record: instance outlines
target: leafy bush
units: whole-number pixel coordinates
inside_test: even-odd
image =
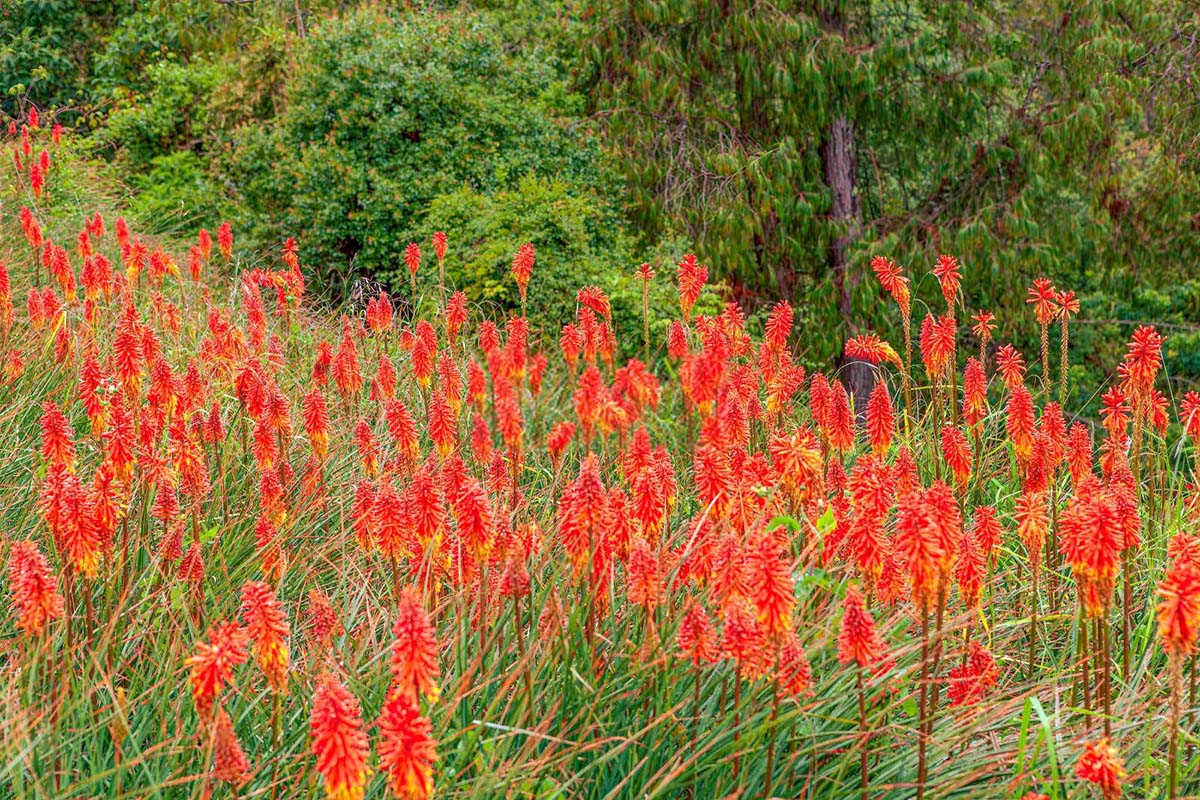
[[[427,242],[435,227],[428,222],[431,207],[440,206],[445,217],[456,207],[498,208],[500,195],[510,200],[538,185],[542,188],[522,200],[522,215],[544,220],[563,210],[584,218],[561,221],[557,237],[598,254],[615,240],[616,220],[603,199],[610,180],[601,170],[598,147],[585,133],[561,124],[557,116],[577,103],[549,68],[520,52],[509,53],[494,23],[482,14],[388,16],[372,8],[321,24],[297,54],[296,74],[286,86],[286,107],[271,127],[247,126],[239,131],[229,173],[235,175],[252,227],[263,240],[297,235],[305,262],[317,266],[320,282],[336,289],[354,273],[368,273],[397,284],[406,284],[402,254],[409,241]],[[478,283],[486,270],[476,262],[468,279]],[[532,206],[537,198],[550,205],[536,212]],[[499,252],[480,257],[498,263]]]
[[[153,233],[190,231],[200,227],[215,228],[224,216],[221,198],[207,170],[207,165],[192,151],[180,151],[152,158],[148,172],[134,177],[132,187],[137,191],[131,201],[130,212],[134,218],[143,221],[143,226]]]
[[[5,94],[0,104],[5,113],[12,115],[18,112],[21,103],[27,100],[42,108],[78,107],[90,94],[90,49],[118,16],[129,9],[129,3],[99,0],[21,0],[3,4],[3,12],[0,16],[0,88]]]
[[[207,134],[210,121],[209,96],[230,78],[228,68],[219,63],[199,59],[190,63],[167,60],[157,62],[147,69],[147,77],[150,87],[146,93],[123,90],[117,108],[108,115],[107,136],[116,144],[121,145],[137,164],[148,164],[156,158],[176,150],[196,147]]]
[[[632,349],[627,355],[639,354],[642,340],[642,286],[634,276],[635,265],[630,244],[595,197],[575,194],[561,181],[526,176],[513,191],[482,193],[467,188],[441,195],[432,200],[426,220],[431,230],[456,231],[447,259],[447,281],[477,301],[512,308],[520,301],[510,270],[513,253],[524,241],[535,244],[537,280],[529,284],[528,313],[533,319],[555,321],[573,318],[578,287],[590,284],[600,286],[611,299],[619,342]],[[661,349],[672,317],[678,313],[670,251],[663,248],[657,257],[659,278],[652,283],[650,305],[652,344]],[[721,306],[711,289],[697,306],[703,314],[719,311]],[[544,332],[553,337],[558,330],[550,325]]]

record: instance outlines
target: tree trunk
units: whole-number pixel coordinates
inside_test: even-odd
[[[843,229],[829,247],[828,263],[838,296],[838,308],[845,334],[852,335],[856,329],[852,319],[851,290],[854,280],[848,273],[848,248],[860,234],[861,208],[856,185],[855,133],[853,123],[844,115],[839,115],[829,124],[821,150],[825,179],[832,196],[830,219]],[[856,415],[862,418],[874,381],[874,372],[867,362],[844,358],[839,360],[841,377],[854,402]]]

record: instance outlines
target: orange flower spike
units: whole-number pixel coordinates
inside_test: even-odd
[[[1197,631],[1200,626],[1200,565],[1191,560],[1186,559],[1173,562],[1157,589],[1158,601],[1157,612],[1158,630],[1164,649],[1172,655],[1183,657],[1193,654],[1196,650]]]
[[[894,262],[881,256],[874,256],[871,261],[871,266],[880,283],[881,287],[890,294],[897,303],[903,316],[907,317],[910,312],[910,293],[908,285],[908,278],[904,276],[901,269]]]
[[[925,608],[932,607],[936,595],[943,559],[947,556],[942,547],[938,524],[929,505],[927,493],[917,490],[899,498],[895,544],[897,552],[908,566],[914,605]]]
[[[373,479],[379,472],[379,446],[369,424],[361,418],[356,424],[353,435],[365,473]]]
[[[93,434],[103,433],[106,406],[99,393],[104,376],[94,355],[89,352],[85,357],[80,368],[80,375],[78,389],[79,396],[89,420]]]
[[[321,680],[314,694],[310,722],[311,750],[316,758],[316,768],[324,781],[327,800],[362,800],[369,771],[367,764],[370,752],[367,736],[364,730],[359,701],[342,683],[332,676],[326,675]]]
[[[403,589],[397,603],[397,615],[392,631],[394,639],[391,646],[389,665],[392,681],[388,696],[401,695],[414,704],[422,694],[432,702],[440,696],[437,681],[439,677],[438,648],[435,629],[415,587],[410,585]]]
[[[441,390],[435,390],[429,406],[428,431],[431,439],[441,458],[445,458],[458,444],[458,432],[457,419],[445,396]]]
[[[1111,438],[1123,441],[1125,437],[1130,416],[1130,410],[1126,396],[1120,388],[1114,385],[1101,398],[1102,405],[1100,412],[1104,428]]]
[[[991,340],[996,326],[995,321],[995,315],[985,310],[981,310],[972,316],[972,331],[985,347]]]
[[[855,433],[855,421],[848,394],[840,380],[834,379],[831,384],[830,404],[828,410],[828,426],[827,435],[833,448],[844,453],[849,451],[854,447]]]
[[[319,461],[324,461],[328,455],[329,433],[329,421],[327,409],[323,396],[317,387],[303,396],[302,407],[304,426],[313,452]]]
[[[957,258],[942,253],[938,258],[937,262],[933,269],[933,273],[937,278],[944,298],[953,315],[954,301],[958,293],[961,281],[961,274]]]
[[[472,478],[467,480],[459,490],[458,495],[453,504],[453,509],[460,537],[474,558],[483,562],[490,553],[496,533],[496,522],[487,493],[479,482]]]
[[[628,570],[628,598],[631,603],[645,609],[651,614],[660,603],[662,596],[663,576],[658,557],[644,538],[639,536],[634,539],[629,551]]]
[[[413,540],[412,515],[409,507],[397,492],[391,481],[385,479],[372,499],[368,525],[372,538],[385,558],[392,560],[399,560],[408,554]],[[370,484],[359,483],[358,495],[356,505],[367,502],[367,493],[371,491]],[[360,526],[356,518],[356,535]],[[364,539],[360,536],[360,544],[364,544]]]
[[[964,530],[959,545],[959,557],[955,565],[955,578],[959,588],[959,592],[965,606],[970,609],[978,608],[982,589],[987,576],[987,556],[979,540],[976,526]]]
[[[455,291],[448,300],[445,314],[447,334],[447,338],[451,347],[455,345],[459,333],[468,320],[467,296],[461,291]]]
[[[421,715],[416,703],[411,697],[402,693],[389,695],[384,704],[378,723],[380,731],[379,754],[381,770],[385,773],[390,791],[401,800],[427,800],[432,797],[433,789],[432,769],[438,758],[429,719]]]
[[[1041,326],[1048,326],[1058,314],[1057,293],[1053,284],[1049,279],[1043,277],[1035,279],[1029,288],[1026,302],[1034,306],[1035,317]]]
[[[576,574],[582,570],[596,546],[603,541],[609,525],[607,514],[607,494],[600,475],[599,462],[594,454],[589,453],[581,463],[577,478],[563,492],[558,506],[559,535]]]
[[[233,243],[233,235],[230,223],[226,221],[221,223],[217,232],[217,240],[219,249],[226,262],[230,261],[232,257]]]
[[[41,455],[47,467],[60,467],[68,472],[73,472],[75,459],[75,445],[73,439],[73,430],[60,409],[53,401],[47,400],[42,405],[43,412],[40,423],[41,431]]]
[[[511,271],[518,288],[522,304],[526,302],[527,288],[533,271],[535,256],[534,244],[526,243],[519,247],[512,260]]]
[[[686,254],[678,264],[677,275],[679,290],[681,311],[685,320],[690,322],[692,310],[701,293],[704,285],[708,278],[707,268],[699,264],[694,254]]]
[[[344,396],[357,394],[363,386],[363,380],[356,347],[348,325],[344,325],[341,341],[333,359],[332,371],[340,393]]]
[[[943,457],[953,476],[956,484],[960,490],[965,488],[969,479],[971,471],[971,452],[965,436],[960,429],[952,425],[945,425],[941,432],[941,442]]]
[[[367,303],[364,313],[368,329],[375,334],[386,332],[393,327],[394,311],[390,298],[382,290],[378,295]]]
[[[64,601],[58,591],[55,579],[46,559],[34,542],[25,540],[12,543],[9,554],[8,577],[19,629],[32,636],[38,636],[48,623],[64,616]]]
[[[843,612],[838,640],[838,662],[843,665],[854,663],[861,667],[871,667],[886,657],[887,645],[877,632],[872,615],[867,611],[863,597],[857,588],[852,585],[847,588],[843,606]]]
[[[785,301],[779,301],[772,309],[765,326],[764,339],[771,350],[778,352],[786,350],[789,336],[794,322],[794,313],[792,307]]]
[[[968,646],[968,655],[965,663],[950,670],[948,692],[951,707],[958,707],[977,703],[998,681],[998,671],[994,658],[979,642],[972,640]]]
[[[1006,344],[997,350],[995,358],[998,371],[1007,388],[1011,391],[1015,386],[1023,381],[1026,368],[1023,357],[1011,344]]]
[[[754,541],[747,554],[746,568],[752,594],[751,598],[757,612],[760,624],[768,637],[777,638],[791,630],[795,597],[791,566],[785,558],[781,558],[780,547],[776,537],[769,531],[765,531]]]
[[[289,657],[286,640],[290,633],[290,627],[272,588],[266,582],[249,582],[242,586],[242,602],[241,613],[249,636],[252,641],[255,659],[274,691],[282,695],[287,695],[287,674]]]
[[[308,594],[307,615],[307,628],[314,647],[318,653],[323,652],[331,646],[333,638],[343,632],[343,627],[327,595],[321,589],[311,589]]]
[[[1032,455],[1035,426],[1033,400],[1022,382],[1012,387],[1006,406],[1006,429],[1018,460],[1024,464]]]
[[[1157,374],[1163,365],[1162,350],[1164,339],[1152,326],[1142,325],[1135,332],[1127,347],[1127,352],[1124,364],[1126,378],[1123,390],[1134,402],[1136,408],[1142,411],[1142,401],[1147,399]]]
[[[963,390],[962,413],[965,423],[972,427],[981,423],[987,412],[987,379],[982,365],[978,359],[972,357],[967,360],[963,375]]]
[[[1105,800],[1117,800],[1121,794],[1121,783],[1126,775],[1122,760],[1108,737],[1103,737],[1098,740],[1085,743],[1084,750],[1076,764],[1075,773],[1078,778],[1093,784],[1099,788]]]
[[[216,779],[236,787],[244,783],[249,776],[251,765],[238,739],[231,719],[224,708],[218,707],[213,749],[213,774]]]
[[[55,537],[56,546],[61,555],[65,556],[76,573],[90,579],[95,577],[98,571],[102,547],[101,534],[96,525],[94,509],[91,504],[91,499],[83,489],[76,475],[64,474],[58,499],[56,522],[51,524],[51,530]]]
[[[864,334],[847,340],[844,349],[845,357],[850,358],[864,360],[873,364],[892,363],[898,368],[903,367],[899,355],[891,345],[873,334]]]
[[[1050,523],[1046,497],[1041,493],[1024,492],[1017,498],[1014,513],[1017,523],[1017,535],[1025,546],[1030,564],[1036,570],[1040,564]]]
[[[680,657],[686,659],[695,666],[717,661],[720,655],[715,632],[708,615],[700,602],[693,600],[684,616],[677,633],[676,643]]]
[[[886,385],[883,381],[878,381],[873,388],[868,401],[866,412],[866,427],[868,439],[873,453],[878,457],[883,457],[888,451],[895,433],[895,423],[893,406]]]
[[[817,496],[822,492],[821,451],[815,435],[805,426],[790,432],[779,430],[772,437],[767,447],[779,482],[796,498]]]
[[[429,459],[414,474],[408,495],[407,501],[411,508],[412,519],[417,542],[422,547],[437,539],[444,533],[447,516],[446,500],[440,476],[434,463]]]
[[[743,677],[755,678],[766,668],[766,640],[765,633],[759,625],[756,616],[746,600],[742,598],[733,598],[725,610],[721,649],[723,657],[731,658],[738,662],[738,670]]]
[[[421,254],[419,245],[415,242],[411,242],[405,247],[404,259],[411,278],[414,282],[420,266],[421,260]]]
[[[811,694],[812,673],[811,666],[804,652],[798,637],[794,632],[788,632],[784,637],[783,643],[779,649],[776,676],[776,690],[783,696],[799,697],[804,694]]]
[[[185,664],[190,670],[189,681],[195,706],[202,714],[211,711],[214,701],[232,677],[233,668],[247,660],[246,632],[234,622],[220,622],[209,628],[207,641],[197,642],[195,653],[186,659]]]
[[[718,517],[722,516],[727,508],[734,488],[734,478],[728,456],[711,446],[701,444],[696,450],[693,465],[694,480],[699,499],[703,505],[712,507],[714,514]]]

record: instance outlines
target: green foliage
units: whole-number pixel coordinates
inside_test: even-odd
[[[91,97],[89,49],[128,7],[128,3],[104,0],[19,0],[4,4],[0,20],[0,92],[0,107],[6,114],[13,115],[20,111],[25,101],[32,102],[42,109],[79,108],[79,104]]]
[[[922,275],[939,252],[956,253],[970,276],[966,306],[991,308],[1009,323],[1000,333],[1028,352],[1038,346],[1020,312],[1030,280],[1041,274],[1081,293],[1128,290],[1137,285],[1164,286],[1189,275],[1200,254],[1200,175],[1193,153],[1198,108],[1171,76],[1193,59],[1197,20],[1192,12],[1164,0],[1039,5],[1014,16],[1006,5],[960,2],[720,3],[611,0],[597,11],[583,50],[581,84],[607,125],[608,143],[628,182],[627,204],[635,227],[647,241],[670,231],[694,240],[701,257],[753,295],[803,297],[816,320],[805,343],[818,359],[829,360],[851,329],[869,327],[896,333],[880,313],[879,290],[866,275],[870,256],[885,253]],[[860,225],[856,231],[830,220],[831,196],[823,161],[828,125],[841,114],[854,124]],[[830,242],[851,233],[850,313],[839,314],[827,262]],[[926,279],[917,296],[933,302],[937,287]]]
[[[532,195],[521,200],[527,216],[536,197],[551,205],[533,212],[534,219],[545,219],[558,208],[577,215],[589,205],[601,210],[585,219],[563,220],[560,237],[582,247],[580,233],[586,233],[586,250],[598,252],[615,237],[616,217],[604,210],[607,179],[599,171],[597,146],[581,132],[559,121],[558,115],[579,105],[549,69],[519,52],[509,53],[495,26],[485,15],[463,14],[430,17],[407,14],[389,16],[371,8],[323,23],[297,53],[297,70],[286,86],[286,106],[272,126],[243,128],[230,166],[256,234],[265,239],[297,235],[305,263],[316,265],[322,283],[336,288],[356,273],[369,273],[401,285],[407,282],[401,254],[409,241],[427,242],[435,227],[426,218],[444,193],[443,208],[473,204],[495,209],[497,196],[515,199],[524,180]],[[479,283],[485,270],[476,263],[469,279]]]
[[[146,93],[123,91],[116,107],[109,115],[106,134],[137,163],[146,164],[173,151],[197,146],[210,128],[211,114],[208,97],[229,79],[229,71],[225,66],[200,59],[187,64],[169,60],[158,61],[146,69],[147,89]]]
[[[134,177],[132,183],[136,192],[130,203],[130,213],[134,218],[144,221],[143,226],[152,233],[181,233],[191,236],[200,226],[212,229],[219,225],[224,215],[221,197],[207,171],[207,165],[193,152],[184,150],[153,158],[148,172]]]

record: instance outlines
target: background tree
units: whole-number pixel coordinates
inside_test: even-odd
[[[956,253],[970,271],[989,275],[965,303],[1015,311],[1033,274],[1045,274],[1082,292],[1136,275],[1143,285],[1185,275],[1199,244],[1194,215],[1200,208],[1194,148],[1198,108],[1195,93],[1197,12],[1169,2],[1014,3],[841,1],[760,3],[749,0],[612,0],[597,8],[581,79],[629,183],[628,206],[636,229],[646,237],[682,230],[742,297],[782,294],[798,300],[821,335],[809,343],[817,361],[830,360],[843,336],[879,323],[873,285],[858,282],[872,253],[924,267],[941,251]],[[1131,261],[1155,260],[1156,276]]]

